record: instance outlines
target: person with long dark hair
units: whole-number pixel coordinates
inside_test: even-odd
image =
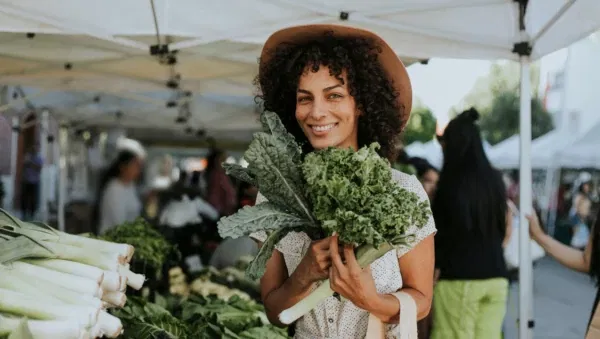
[[[126,150],[121,150],[101,179],[99,193],[100,194],[97,219],[99,223],[98,233],[102,234],[113,227],[125,222],[132,221],[141,215],[142,211],[142,204],[136,188],[137,182],[141,174],[142,168],[142,159],[134,152]]]
[[[207,201],[218,211],[221,216],[227,216],[233,213],[237,210],[237,198],[235,188],[231,180],[227,175],[222,165],[225,160],[225,152],[218,149],[213,149],[207,157],[207,166],[205,170],[205,174],[207,189]]]
[[[599,303],[600,299],[600,210],[596,217],[595,224],[593,227],[586,246],[583,250],[571,247],[562,243],[545,233],[536,214],[528,215],[529,227],[531,238],[537,242],[547,253],[554,258],[561,264],[573,270],[589,274],[594,280],[598,289],[590,317],[590,322]]]
[[[507,270],[503,253],[503,246],[507,225],[507,215],[506,192],[501,174],[493,168],[485,154],[479,127],[475,124],[480,114],[474,109],[470,109],[460,114],[448,124],[441,139],[444,156],[444,162],[433,203],[433,213],[438,230],[436,237],[436,267],[439,271],[439,280],[435,287],[433,306],[433,320],[432,339],[500,339],[502,335],[502,326],[505,315],[508,290]]]

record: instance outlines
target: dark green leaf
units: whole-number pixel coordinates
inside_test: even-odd
[[[222,165],[227,174],[232,176],[240,180],[255,186],[257,185],[255,176],[252,174],[248,168],[245,168],[237,164],[231,164],[225,163]]]
[[[246,236],[257,231],[269,231],[278,229],[285,226],[294,227],[308,224],[307,220],[299,217],[294,214],[289,213],[274,204],[269,202],[265,202],[254,206],[246,206],[233,215],[221,219],[218,223],[218,228],[220,236],[224,238],[228,237],[237,238],[242,236]]]
[[[256,280],[262,277],[265,271],[266,265],[274,250],[277,243],[286,236],[289,232],[294,231],[298,231],[302,228],[287,227],[283,227],[276,230],[269,234],[269,235],[265,241],[262,245],[258,253],[248,266],[246,270],[246,275],[251,279]]]

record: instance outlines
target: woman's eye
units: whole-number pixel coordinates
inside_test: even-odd
[[[329,99],[339,99],[343,97],[342,95],[335,93],[333,93],[329,95]]]
[[[310,101],[310,98],[308,97],[301,97],[297,99],[298,103],[305,103]]]

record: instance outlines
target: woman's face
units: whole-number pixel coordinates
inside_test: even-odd
[[[121,170],[121,179],[127,182],[131,182],[136,181],[139,177],[141,173],[142,167],[142,162],[139,158],[135,158],[128,163],[124,165],[123,166]]]
[[[424,173],[424,174],[421,179],[422,184],[424,188],[424,189],[430,198],[432,197],[435,192],[439,178],[439,175],[437,171],[431,169]]]
[[[591,187],[590,189],[590,185],[589,183],[585,183],[583,184],[582,185],[582,192],[587,194],[590,193]]]
[[[357,123],[359,114],[357,110],[354,98],[350,96],[345,75],[343,73],[344,84],[329,74],[329,67],[321,66],[318,72],[307,71],[300,77],[297,92],[296,111],[295,116],[300,126],[314,149],[321,149],[329,147],[352,148],[356,150],[358,146],[357,133],[358,128]]]

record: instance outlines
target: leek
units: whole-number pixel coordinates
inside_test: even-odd
[[[39,279],[55,283],[71,290],[100,298],[102,297],[103,292],[98,283],[90,279],[56,271],[46,268],[23,262],[14,262],[8,266],[17,272],[29,276],[33,279]]]
[[[97,320],[100,312],[100,308],[62,304],[55,304],[39,298],[31,296],[25,294],[4,289],[0,289],[0,311],[21,315],[41,320],[73,320],[83,327],[93,326]]]
[[[70,274],[95,280],[100,284],[103,280],[104,276],[104,271],[97,267],[76,262],[67,260],[57,259],[30,259],[26,260],[20,260],[34,265],[35,265],[55,270],[61,272]]]
[[[121,286],[127,282],[122,282],[125,278],[120,275],[116,272],[110,271],[104,271],[103,274],[103,279],[101,283],[101,288],[105,291],[121,291]]]
[[[64,303],[83,306],[89,306],[97,308],[101,308],[102,304],[101,300],[97,298],[79,293],[65,288],[50,281],[40,280],[29,277],[19,272],[4,270],[0,266],[0,288],[22,293],[39,298],[49,302],[59,303]]]
[[[334,291],[331,289],[329,279],[326,279],[314,290],[306,297],[291,307],[280,313],[279,319],[283,324],[288,325],[294,322],[318,306],[323,301],[334,294]],[[379,248],[375,248],[370,245],[363,246],[358,249],[356,255],[358,263],[361,268],[365,268],[382,256],[394,248],[392,245],[386,242],[379,246]]]
[[[105,311],[101,311],[99,315],[98,323],[100,328],[101,333],[105,336],[109,338],[115,338],[119,336],[123,331],[123,326],[120,320],[116,317],[110,314]]]
[[[137,274],[133,272],[129,269],[129,265],[120,265],[118,269],[119,274],[127,278],[127,285],[137,290],[141,289],[145,280],[145,276],[141,274]]]
[[[55,339],[86,339],[90,337],[85,335],[85,330],[77,322],[70,320],[31,320],[27,319],[27,325],[34,338]],[[15,330],[22,320],[23,319],[9,317],[0,315],[0,335],[8,334]]]
[[[103,301],[110,303],[110,304],[120,308],[124,306],[126,302],[127,298],[124,292],[105,292],[102,298],[102,302]]]

